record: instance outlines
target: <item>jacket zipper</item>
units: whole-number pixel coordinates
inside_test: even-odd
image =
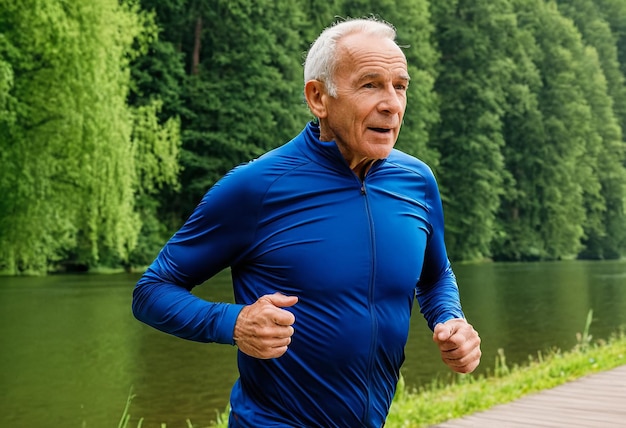
[[[371,385],[375,351],[377,344],[377,339],[378,325],[375,311],[374,292],[375,286],[374,282],[376,271],[376,265],[375,238],[373,221],[369,201],[365,180],[361,180],[361,190],[364,199],[366,215],[368,219],[370,240],[370,249],[372,262],[372,266],[370,276],[368,294],[368,307],[371,319],[371,332],[372,336],[368,361],[367,380],[367,401],[363,420],[366,424],[369,419],[372,399],[371,394],[372,389]]]

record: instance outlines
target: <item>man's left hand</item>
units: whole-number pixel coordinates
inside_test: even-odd
[[[456,372],[461,373],[470,373],[479,365],[481,356],[480,344],[481,340],[478,334],[474,329],[473,326],[463,319],[458,318],[449,320],[444,323],[440,323],[435,326],[433,336],[433,341],[438,345],[443,362]]]

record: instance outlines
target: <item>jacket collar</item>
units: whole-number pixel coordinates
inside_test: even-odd
[[[310,121],[306,126],[300,135],[298,146],[311,160],[326,167],[343,174],[354,174],[339,149],[335,141],[320,141],[320,131],[319,126],[316,122]],[[382,164],[386,159],[382,159],[374,162],[368,174],[372,172]]]

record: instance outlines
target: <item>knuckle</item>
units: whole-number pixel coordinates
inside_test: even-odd
[[[257,332],[257,336],[263,339],[271,337],[273,334],[273,330],[271,326],[269,326],[265,325],[265,326],[260,327]]]

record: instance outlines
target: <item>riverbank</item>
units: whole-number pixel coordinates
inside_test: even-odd
[[[526,364],[518,366],[508,367],[503,352],[496,358],[494,371],[490,374],[478,377],[458,375],[454,383],[450,384],[435,381],[428,387],[415,391],[409,391],[400,384],[385,427],[396,428],[418,428],[425,427],[485,410],[499,404],[511,402],[528,394],[552,388],[587,375],[611,369],[626,364],[626,335],[623,330],[608,340],[592,344],[589,336],[582,334],[575,348],[566,352],[557,349],[530,357]]]
[[[408,390],[401,378],[385,428],[422,428],[491,408],[496,405],[510,402],[529,394],[551,388],[587,375],[611,369],[626,364],[626,331],[622,329],[607,340],[592,342],[588,327],[589,321],[584,332],[578,335],[578,342],[574,348],[568,351],[554,349],[529,357],[525,364],[508,367],[504,352],[500,351],[492,370],[485,375],[454,375],[449,379],[437,379],[429,385],[416,390]],[[210,427],[215,428],[227,428],[227,411],[224,411]],[[127,408],[120,423],[119,428],[128,428],[132,426]],[[187,421],[187,427],[194,428],[192,421]],[[481,364],[490,364],[487,360]]]

